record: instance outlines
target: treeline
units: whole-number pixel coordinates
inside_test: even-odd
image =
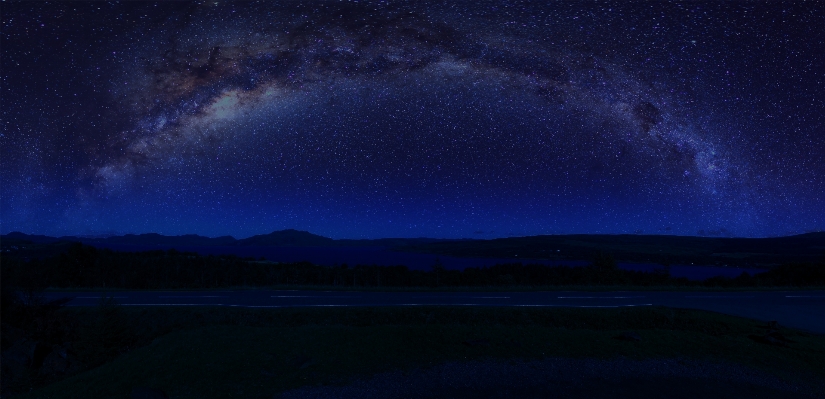
[[[283,285],[306,285],[361,287],[458,287],[600,285],[754,287],[759,286],[825,286],[825,263],[785,265],[754,276],[745,273],[735,278],[716,277],[701,281],[691,281],[685,278],[673,278],[665,271],[649,273],[619,269],[610,254],[596,254],[591,265],[584,267],[549,266],[517,263],[461,270],[447,270],[437,261],[429,271],[410,270],[405,266],[383,266],[367,265],[327,267],[306,263],[276,263],[231,255],[209,256],[177,251],[118,252],[75,243],[60,255],[39,259],[3,258],[1,264],[3,285],[23,289],[68,288],[169,289],[203,289],[239,286],[257,287]]]

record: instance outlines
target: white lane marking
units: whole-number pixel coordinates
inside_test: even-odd
[[[228,298],[228,296],[158,296],[158,298],[162,298],[166,299],[173,298]]]
[[[565,307],[588,308],[611,308],[624,307],[647,306],[653,306],[653,304],[636,304],[614,305],[567,305],[545,304],[517,304],[513,305],[497,305],[504,307]],[[476,304],[472,303],[454,304],[450,304],[414,303],[407,304],[385,305],[383,306],[492,306],[488,304]]]
[[[360,298],[360,296],[269,296],[272,298]]]
[[[411,303],[399,304],[356,304],[352,305],[336,304],[311,304],[289,305],[249,305],[227,304],[214,304],[174,303],[152,304],[148,303],[146,304],[123,304],[120,306],[219,306],[232,307],[255,308],[276,308],[299,307],[373,307],[378,306],[382,307],[395,306],[491,306],[488,304],[478,304],[474,303],[454,304]],[[563,307],[586,308],[613,308],[626,307],[653,306],[653,304],[636,304],[614,305],[595,306],[585,305],[563,305],[541,304],[526,304],[524,305],[499,305],[502,307]],[[68,305],[71,306],[85,306],[83,305]]]
[[[535,305],[528,304],[524,305],[514,305],[512,306],[525,307],[564,307],[587,308],[611,308],[626,307],[649,306],[653,306],[653,304],[635,304],[613,305]]]
[[[459,295],[454,295],[456,296],[423,296],[417,297],[422,299],[425,298],[442,298],[463,299],[509,299],[512,297],[506,296],[479,296],[463,297]]]
[[[342,307],[353,306],[353,305],[324,304],[323,304],[311,304],[307,305],[296,305],[292,306],[288,305],[227,305],[225,306],[236,307],[259,308],[274,308],[297,307]],[[354,305],[355,306],[359,305]]]
[[[613,297],[599,296],[593,296],[585,297],[577,296],[575,297],[557,297],[557,299],[628,299],[645,298],[645,296],[617,296]]]
[[[121,306],[221,306],[224,304],[184,304],[186,303],[178,304],[133,304],[129,303],[131,304],[121,304]]]
[[[74,297],[77,299],[99,299],[102,297],[100,296],[97,296],[93,297]],[[104,297],[107,298],[122,299],[129,298],[124,296],[125,297]]]
[[[716,295],[718,296],[685,296],[685,298],[754,298],[754,296],[729,296],[731,295],[725,296],[720,296]]]
[[[825,296],[784,296],[787,298],[825,298]]]
[[[248,305],[226,304],[126,304],[123,306],[217,306],[234,307],[257,308],[272,308],[295,307],[337,307],[350,306],[348,305],[299,305],[295,306],[285,305]]]

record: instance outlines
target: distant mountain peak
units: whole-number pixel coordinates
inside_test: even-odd
[[[283,230],[277,230],[270,233],[267,235],[285,235],[290,234],[305,235],[309,235],[318,237],[322,237],[324,236],[317,235],[312,233],[308,231],[293,229],[285,229]]]
[[[293,229],[286,229],[284,230],[274,231],[268,234],[253,236],[245,239],[239,240],[239,245],[253,246],[251,245],[260,246],[327,246],[334,245],[334,240],[330,238],[318,235],[305,231]]]

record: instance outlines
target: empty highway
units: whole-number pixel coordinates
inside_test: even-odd
[[[224,291],[131,291],[109,292],[94,291],[80,292],[60,292],[50,291],[45,294],[46,300],[68,297],[73,299],[66,306],[97,306],[102,295],[112,296],[120,304],[126,306],[212,306],[258,308],[311,307],[380,306],[489,306],[544,307],[610,308],[644,306],[663,306],[705,310],[766,321],[775,320],[784,326],[825,334],[825,291],[709,292],[650,292],[628,291],[606,292],[560,291],[530,292],[430,292],[308,291],[228,290]]]

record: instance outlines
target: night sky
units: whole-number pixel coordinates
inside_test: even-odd
[[[590,233],[773,236],[825,230],[825,5],[815,2],[528,2],[474,1],[234,3],[131,2],[2,3],[2,120],[0,174],[1,233],[80,235],[143,233],[251,236],[291,227],[334,238],[418,237],[477,238],[543,234]]]

